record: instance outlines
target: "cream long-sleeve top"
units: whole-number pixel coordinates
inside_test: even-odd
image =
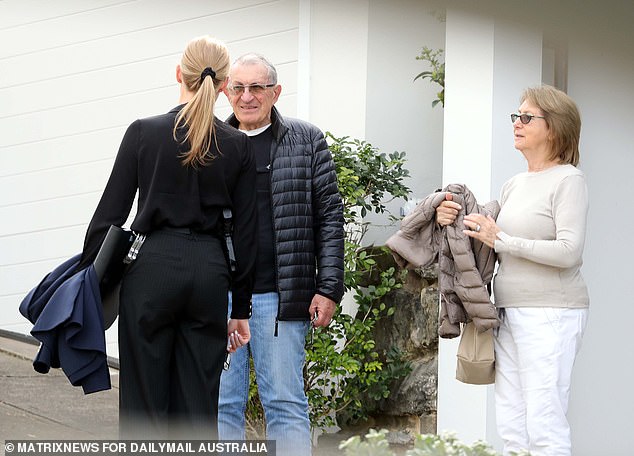
[[[502,189],[500,202],[501,210],[496,221],[501,230],[495,243],[495,250],[498,255],[499,267],[493,284],[496,307],[549,307],[582,308],[589,306],[588,292],[580,270],[585,239],[588,204],[587,188],[584,174],[572,165],[557,165],[542,171],[520,173],[505,183]]]

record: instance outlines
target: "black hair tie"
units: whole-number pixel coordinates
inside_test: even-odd
[[[201,79],[200,77],[201,83],[204,81],[205,77],[210,76],[213,78],[211,79],[215,79],[216,75],[215,71],[210,67],[206,67],[201,74]]]

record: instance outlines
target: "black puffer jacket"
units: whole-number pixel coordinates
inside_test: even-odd
[[[334,164],[323,133],[310,123],[297,119],[284,119],[273,106],[272,115],[272,130],[275,141],[271,148],[271,191],[277,274],[277,287],[280,299],[277,320],[309,320],[308,308],[316,292],[339,303],[344,293],[343,276],[344,234],[343,206],[338,189]],[[238,127],[238,120],[232,115],[227,121],[232,125]]]

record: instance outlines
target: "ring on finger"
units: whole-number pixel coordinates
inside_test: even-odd
[[[477,224],[475,230],[475,231],[479,233],[481,229],[481,225],[479,224]]]

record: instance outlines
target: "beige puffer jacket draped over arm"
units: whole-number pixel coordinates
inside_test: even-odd
[[[391,250],[396,261],[402,268],[412,269],[430,266],[438,257],[439,269],[439,285],[441,300],[439,335],[444,338],[453,338],[460,335],[460,324],[472,320],[480,331],[496,327],[499,323],[495,306],[491,301],[487,287],[492,280],[496,258],[495,251],[479,241],[471,239],[462,232],[465,228],[463,221],[464,215],[476,212],[496,218],[499,212],[499,204],[495,201],[480,206],[471,191],[464,184],[450,184],[440,192],[433,193],[423,200],[401,223],[401,229],[387,240],[386,244]],[[440,228],[435,221],[435,210],[444,200],[447,192],[453,193],[453,200],[463,207],[453,225]]]

